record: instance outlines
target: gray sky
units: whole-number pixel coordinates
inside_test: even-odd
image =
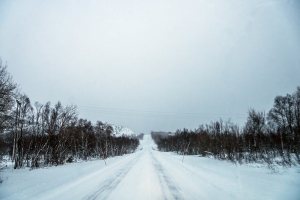
[[[294,92],[300,83],[300,3],[296,0],[260,0],[242,1],[238,0],[136,1],[36,1],[0,0],[0,56],[4,62],[8,62],[8,69],[14,79],[33,102],[37,101],[43,103],[51,101],[52,105],[59,100],[65,105],[74,104],[78,106],[79,116],[95,122],[99,120],[106,122],[129,127],[134,131],[148,133],[152,130],[172,131],[184,127],[193,129],[204,123],[221,118],[225,120],[229,118],[234,122],[243,125],[249,108],[268,111],[272,107],[275,96]]]

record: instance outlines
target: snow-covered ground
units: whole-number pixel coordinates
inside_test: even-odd
[[[7,169],[2,175],[4,181],[0,186],[0,199],[119,199],[229,199],[300,199],[300,169],[295,167],[284,170],[279,169],[280,173],[274,173],[269,169],[263,167],[240,165],[235,165],[227,162],[195,156],[185,156],[183,163],[182,156],[169,153],[163,153],[155,150],[155,145],[149,135],[145,135],[143,140],[141,140],[141,146],[135,153],[123,156],[107,159],[107,167],[102,160],[68,164],[62,166],[33,170],[23,169],[17,170]]]

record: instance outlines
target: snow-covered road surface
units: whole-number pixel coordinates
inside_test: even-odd
[[[273,173],[268,169],[242,165],[242,166],[207,158],[203,158],[196,156],[186,156],[182,164],[182,156],[169,153],[165,153],[157,151],[152,139],[149,135],[145,135],[144,140],[141,140],[141,147],[133,154],[108,159],[106,167],[103,161],[97,161],[69,164],[62,166],[28,171],[28,169],[14,170],[10,169],[3,173],[4,182],[0,187],[0,199],[91,199],[169,199],[300,199],[300,174],[299,168],[291,168],[287,171],[282,173]]]

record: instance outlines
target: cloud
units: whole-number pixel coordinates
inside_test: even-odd
[[[81,109],[80,116],[94,121],[99,120],[127,126],[139,132],[148,132],[152,130],[173,130],[184,127],[192,128],[220,117],[225,118],[229,116],[235,121],[242,124],[244,120],[238,114],[246,114],[249,107],[268,110],[272,105],[273,100],[276,95],[293,92],[299,83],[298,78],[300,73],[299,6],[296,1],[243,1],[219,1],[151,1],[147,2],[133,1],[53,1],[49,2],[27,1],[5,1],[0,4],[1,13],[0,28],[0,55],[4,61],[8,60],[9,70],[14,78],[33,101],[45,102],[49,100],[53,103],[58,100],[65,104],[73,103],[77,105],[104,108],[125,109],[129,115],[131,110],[156,111],[156,117],[147,117],[143,115],[129,116],[114,113],[88,112]],[[158,112],[169,112],[192,113],[206,113],[214,115],[204,115],[200,118],[186,120],[183,116],[175,118],[162,116]]]

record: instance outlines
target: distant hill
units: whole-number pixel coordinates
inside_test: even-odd
[[[113,125],[111,125],[113,129],[113,131],[112,135],[117,136],[115,137],[120,137],[124,135],[124,136],[135,137],[136,137],[136,136],[135,132],[128,128],[123,126]]]

